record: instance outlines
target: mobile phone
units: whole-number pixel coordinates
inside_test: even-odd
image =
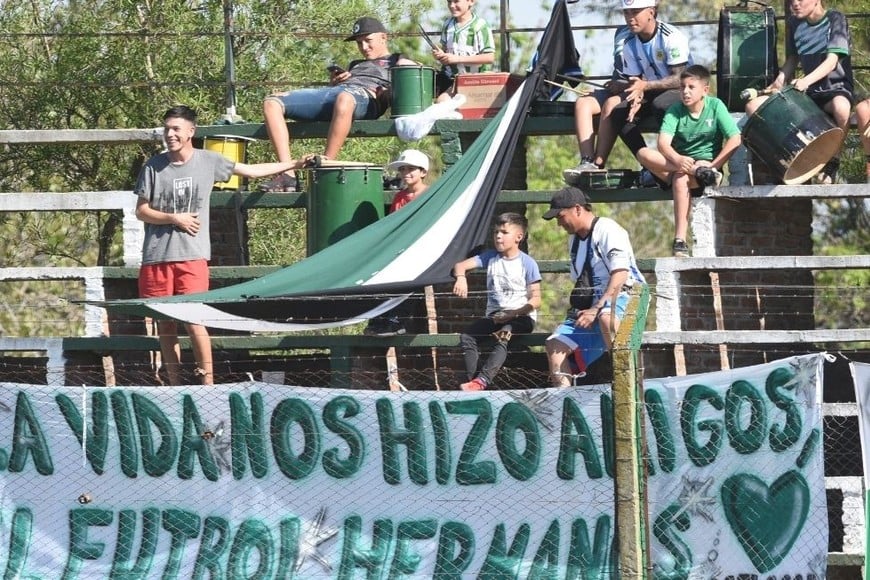
[[[340,66],[336,64],[333,64],[329,66],[328,65],[327,70],[332,74],[340,74],[346,71],[345,70]]]

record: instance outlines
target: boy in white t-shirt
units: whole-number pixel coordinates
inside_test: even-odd
[[[468,296],[467,271],[476,268],[487,268],[487,296],[486,317],[473,321],[460,337],[468,380],[459,387],[465,391],[477,391],[486,389],[492,382],[506,360],[508,344],[512,334],[529,334],[534,328],[538,309],[541,304],[540,271],[536,261],[518,247],[525,237],[527,229],[527,219],[520,214],[509,212],[497,216],[493,237],[494,249],[485,250],[480,254],[457,263],[452,270],[456,279],[453,294],[464,298]],[[481,368],[479,368],[479,342],[494,339],[495,345]]]

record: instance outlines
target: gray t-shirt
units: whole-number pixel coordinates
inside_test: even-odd
[[[201,226],[197,235],[192,236],[170,225],[145,224],[142,264],[150,264],[211,258],[209,223],[209,197],[215,182],[228,180],[232,174],[235,162],[216,152],[196,149],[190,160],[182,164],[171,164],[166,153],[157,155],[149,160],[140,172],[134,192],[140,198],[146,200],[153,209],[167,213],[198,213]]]

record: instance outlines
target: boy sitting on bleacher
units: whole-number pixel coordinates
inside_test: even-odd
[[[691,65],[680,75],[681,91],[681,102],[672,105],[666,112],[658,137],[658,150],[643,147],[638,156],[640,163],[664,182],[670,182],[674,203],[675,236],[672,249],[674,257],[688,257],[686,239],[691,205],[690,196],[701,195],[704,186],[718,186],[722,177],[721,168],[740,145],[741,133],[722,100],[709,95],[710,72],[702,65]]]
[[[796,89],[807,94],[818,106],[833,118],[834,123],[846,133],[852,106],[854,85],[851,63],[851,45],[847,19],[841,12],[826,9],[820,0],[793,0],[788,4],[792,13],[787,22],[786,59],[773,83],[766,88],[766,92],[777,91],[789,83]],[[839,157],[835,157],[827,163],[816,177],[817,184],[830,184],[835,182],[840,162]],[[746,112],[752,115],[768,97],[760,96],[747,103]],[[795,71],[799,62],[804,73],[803,77],[795,78]]]
[[[639,125],[641,119],[650,117],[658,122],[670,106],[680,100],[679,87],[679,75],[692,62],[688,39],[678,28],[658,19],[656,0],[622,0],[623,17],[633,36],[626,40],[623,50],[623,75],[629,80],[622,82],[624,100],[612,108],[609,115],[602,115],[599,121],[599,133],[606,134],[612,132],[618,135],[636,158],[646,144]]]

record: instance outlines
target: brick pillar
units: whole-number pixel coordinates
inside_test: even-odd
[[[812,255],[812,201],[801,199],[742,199],[738,200],[715,200],[712,215],[716,256],[759,256]],[[814,328],[813,302],[814,294],[812,273],[807,271],[785,270],[759,270],[724,271],[718,274],[725,330],[797,330]],[[680,297],[682,330],[716,330],[710,272],[690,272],[680,275]],[[729,359],[733,367],[752,365],[787,356],[799,346],[770,344],[758,347],[736,346],[729,349]],[[685,350],[689,373],[719,368],[719,350],[708,346],[696,347],[686,345]]]

